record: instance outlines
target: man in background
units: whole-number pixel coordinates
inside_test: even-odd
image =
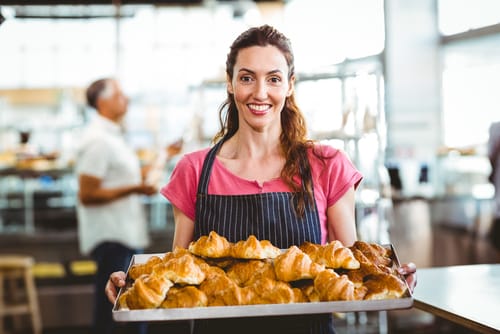
[[[112,307],[104,293],[105,285],[111,273],[119,270],[126,271],[133,254],[141,252],[150,243],[146,218],[140,195],[151,195],[157,192],[156,187],[145,183],[139,160],[135,152],[125,141],[121,124],[127,111],[128,101],[117,80],[108,78],[98,80],[91,84],[86,91],[87,103],[97,111],[95,117],[83,132],[76,156],[76,170],[79,187],[79,202],[77,206],[80,250],[84,255],[90,255],[97,265],[95,287],[94,324],[93,333],[113,333]]]

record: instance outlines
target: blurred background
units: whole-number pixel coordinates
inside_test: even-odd
[[[486,239],[493,213],[493,187],[487,180],[491,168],[486,154],[489,125],[500,117],[500,2],[495,0],[252,0],[132,1],[18,1],[2,0],[0,4],[0,252],[35,255],[37,282],[45,331],[87,327],[92,316],[85,307],[91,304],[93,263],[78,253],[75,207],[77,184],[73,171],[74,151],[81,130],[95,112],[85,105],[84,90],[94,79],[110,76],[118,78],[131,100],[126,120],[127,137],[145,165],[157,150],[180,138],[184,140],[183,153],[208,145],[219,126],[218,109],[225,97],[225,61],[231,41],[248,27],[266,23],[277,27],[291,39],[296,59],[296,97],[308,121],[310,137],[345,150],[365,177],[357,195],[356,211],[359,237],[370,241],[395,244],[403,261],[415,261],[419,267],[475,263],[498,262],[498,255]],[[173,226],[171,207],[162,196],[145,198],[153,244],[149,252],[162,252],[170,249]],[[410,328],[450,328],[429,315],[391,312],[386,323],[377,318],[372,329],[369,317],[362,321],[363,332],[386,330],[407,332]],[[339,320],[348,330],[360,325],[360,320],[347,317]],[[175,158],[166,165],[165,182],[175,163]],[[68,314],[61,314],[60,307],[47,308],[42,305],[65,305]]]

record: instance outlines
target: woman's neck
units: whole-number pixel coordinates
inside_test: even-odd
[[[272,157],[282,156],[280,145],[279,136],[278,138],[263,134],[257,134],[248,135],[238,132],[223,145],[219,156],[229,159],[268,159]]]

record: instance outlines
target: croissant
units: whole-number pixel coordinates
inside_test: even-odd
[[[130,268],[128,272],[128,276],[132,279],[134,280],[141,276],[142,275],[146,274],[150,274],[153,270],[154,266],[158,264],[163,262],[162,258],[157,256],[152,256],[144,263],[139,263],[133,264]]]
[[[236,284],[242,287],[249,284],[253,280],[259,279],[261,277],[267,277],[272,279],[276,279],[274,268],[272,262],[263,260],[248,260],[250,261],[237,262],[230,267],[227,271],[227,276],[233,280]]]
[[[360,265],[354,256],[351,250],[343,245],[341,241],[335,240],[325,245],[318,245],[307,242],[301,245],[300,249],[310,256],[312,260],[329,268],[338,269],[338,268],[349,269],[357,269]]]
[[[231,244],[225,237],[218,235],[215,231],[211,231],[208,236],[202,236],[197,240],[189,244],[188,248],[190,252],[196,255],[205,257],[214,258],[218,258],[227,257],[231,255]]]
[[[389,274],[383,273],[379,274],[370,276],[369,275],[367,280],[364,284],[367,290],[366,297],[365,295],[364,299],[369,300],[388,299],[399,298],[403,296],[407,289],[406,283],[401,279],[393,274]]]
[[[292,287],[292,291],[294,296],[294,303],[305,303],[309,301],[307,296],[304,294],[303,290],[297,287]]]
[[[209,280],[216,278],[218,276],[222,275],[226,275],[225,271],[221,268],[216,266],[212,266],[208,265],[209,266],[204,267],[203,271],[204,271],[206,278],[204,279]]]
[[[325,269],[324,266],[313,262],[309,256],[303,252],[296,246],[291,246],[282,254],[275,258],[274,263],[274,268],[277,279],[287,282],[304,279],[308,279],[316,277],[317,274]]]
[[[130,289],[128,289],[119,296],[118,303],[118,308],[121,309],[130,309],[127,303],[127,299],[129,294],[130,294]]]
[[[299,289],[301,290],[307,301],[312,302],[317,302],[321,301],[320,298],[318,291],[315,289],[314,284],[306,284],[308,285],[301,286]]]
[[[232,258],[204,258],[204,263],[205,263],[211,266],[215,266],[220,268],[224,270],[228,270],[226,269],[230,267],[235,263],[239,261]]]
[[[163,263],[156,266],[153,273],[157,275],[161,275],[174,282],[174,283],[187,284],[193,284],[198,285],[205,279],[206,275],[200,266],[195,263],[196,262],[194,256],[188,253],[177,258],[172,258],[166,262]]]
[[[163,261],[166,262],[174,258],[179,258],[185,255],[194,255],[188,249],[177,246],[176,246],[174,250],[171,252],[167,252],[163,257]],[[195,260],[196,264],[200,264],[206,262],[200,258],[192,256]]]
[[[260,279],[254,280],[251,286],[254,292],[253,297],[250,302],[252,304],[278,304],[291,303],[295,302],[296,298],[296,294],[293,290],[290,285],[284,282],[275,280],[267,277],[261,277]]]
[[[316,244],[308,241],[304,241],[299,247],[299,249],[303,251],[305,253],[314,261],[316,261],[316,258],[321,247],[321,245],[320,244]]]
[[[328,267],[336,269],[336,268],[351,269],[356,269],[360,267],[360,263],[356,259],[353,254],[351,250],[343,245],[341,241],[335,240],[321,247],[319,255],[320,260],[319,262],[320,264],[324,263]]]
[[[244,259],[259,259],[274,258],[281,254],[281,250],[277,247],[273,246],[269,240],[263,240],[259,241],[254,235],[250,235],[246,240],[242,240],[232,245],[231,251],[231,255],[233,258]]]
[[[233,281],[221,270],[221,273],[216,270],[214,270],[201,284],[199,288],[207,297],[207,306],[214,306],[237,305],[244,305],[245,303],[239,286]]]
[[[337,301],[342,300],[347,301],[359,299],[363,298],[356,293],[354,284],[350,281],[346,275],[339,275],[332,270],[327,269],[319,273],[314,280],[314,285],[315,289],[318,293],[321,301]]]
[[[175,286],[169,289],[165,300],[161,303],[160,308],[181,308],[200,307],[207,306],[208,301],[207,297],[204,292],[203,292],[194,286],[188,285],[189,286],[179,287]]]
[[[131,288],[127,291],[126,296],[122,302],[127,305],[131,309],[146,309],[158,307],[164,300],[168,291],[174,284],[164,276],[151,274],[141,276],[135,280]]]
[[[392,266],[391,251],[387,249],[382,246],[375,243],[369,243],[362,241],[356,241],[351,248],[351,250],[356,249],[360,250],[369,261],[378,266],[385,266],[387,267]]]

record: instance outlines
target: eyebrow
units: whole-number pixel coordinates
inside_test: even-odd
[[[238,73],[243,72],[247,72],[252,74],[256,74],[254,73],[256,72],[249,69],[245,68],[241,68],[238,72]],[[266,73],[267,75],[272,74],[278,73],[282,73],[282,71],[278,69],[274,69],[276,70],[272,70]]]

